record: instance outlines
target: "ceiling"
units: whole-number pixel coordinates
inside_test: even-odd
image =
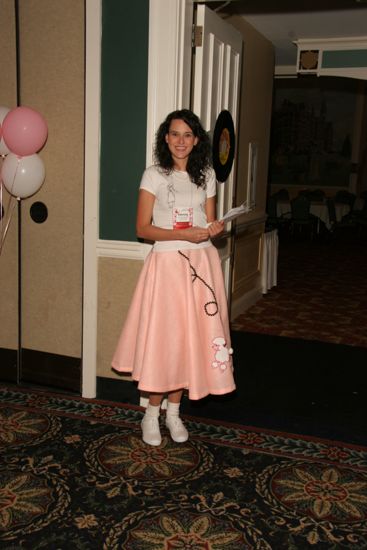
[[[241,15],[255,28],[272,42],[275,48],[275,65],[296,65],[297,49],[293,42],[298,39],[357,37],[367,37],[367,0],[298,0],[250,0],[208,1],[204,0],[208,7],[218,12],[224,17],[235,14]]]

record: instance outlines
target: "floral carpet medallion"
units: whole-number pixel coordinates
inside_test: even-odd
[[[178,447],[168,436],[163,436],[162,443],[159,447],[148,446],[142,441],[141,437],[130,433],[120,435],[109,435],[101,438],[90,445],[86,452],[86,460],[90,463],[91,470],[107,476],[117,476],[129,481],[138,480],[145,483],[153,483],[155,487],[161,482],[165,483],[169,480],[198,477],[209,471],[213,467],[214,459],[211,453],[198,442],[190,441]]]
[[[268,504],[277,518],[281,518],[281,523],[287,531],[292,523],[293,529],[304,536],[311,545],[332,540],[340,542],[347,540],[365,544],[365,538],[359,539],[358,535],[359,531],[366,533],[367,523],[367,475],[364,473],[332,465],[309,462],[296,462],[292,464],[274,465],[264,469],[257,479],[257,490]]]
[[[145,517],[139,521],[140,514],[135,514],[135,518],[131,517],[114,527],[107,538],[104,548],[123,548],[127,550],[132,550],[138,548],[142,550],[219,550],[248,549],[256,547],[250,544],[241,526],[235,527],[232,523],[231,518],[227,519],[224,514],[217,517],[210,514],[194,513],[188,513],[182,510],[170,510],[168,505],[168,510],[162,509],[157,511],[150,517]]]
[[[47,458],[37,466],[30,458],[25,461],[12,460],[16,464],[7,465],[6,470],[2,469],[0,473],[0,539],[11,539],[20,534],[26,534],[41,530],[48,525],[64,512],[69,503],[69,493],[62,477],[62,472],[56,474],[50,470],[55,469],[55,464],[51,464]]]
[[[314,548],[329,550],[354,550],[367,548],[367,451],[365,447],[232,424],[185,418],[191,437],[185,444],[176,444],[170,438],[162,420],[162,444],[158,447],[147,446],[141,439],[142,410],[138,407],[0,387],[0,447],[0,547],[5,550],[31,549],[176,550],[272,550]]]
[[[45,438],[52,437],[61,426],[56,417],[49,417],[45,414],[32,413],[8,408],[0,405],[0,449],[6,447],[10,447],[27,444],[27,445],[40,443]]]

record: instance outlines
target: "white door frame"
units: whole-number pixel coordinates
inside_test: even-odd
[[[100,169],[100,120],[101,78],[101,43],[102,21],[102,0],[88,0],[85,5],[86,30],[85,105],[85,148],[84,171],[84,249],[83,282],[82,377],[82,397],[92,398],[96,396],[97,350],[97,302],[98,268],[97,247],[99,232],[99,191]]]
[[[148,75],[147,122],[147,133],[146,164],[151,165],[154,137],[160,124],[171,111],[190,107],[191,69],[192,48],[193,0],[150,0],[149,11],[149,42]]]

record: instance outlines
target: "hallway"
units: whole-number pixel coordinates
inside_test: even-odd
[[[281,237],[279,248],[278,273],[278,285],[247,311],[235,319],[231,326],[233,330],[259,333],[363,347],[367,347],[367,264],[366,241],[347,238],[340,238],[329,241],[324,239],[317,241],[290,241]]]

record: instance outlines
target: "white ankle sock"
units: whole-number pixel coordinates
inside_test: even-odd
[[[149,404],[148,404],[144,415],[158,418],[160,413],[160,405],[156,406]]]
[[[180,403],[172,403],[168,401],[166,414],[168,415],[166,416],[179,416],[179,413]]]

